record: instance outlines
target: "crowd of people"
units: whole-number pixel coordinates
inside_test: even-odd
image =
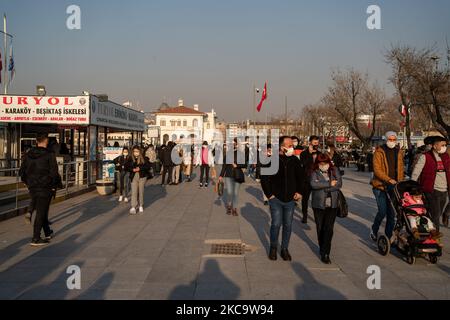
[[[199,188],[208,188],[211,184],[224,186],[225,192],[224,200],[225,214],[239,217],[239,192],[247,177],[253,177],[261,186],[265,205],[269,207],[271,216],[269,258],[276,261],[279,248],[282,259],[286,261],[292,260],[289,248],[294,212],[298,206],[302,214],[302,223],[308,224],[308,208],[312,208],[317,234],[320,258],[323,263],[330,264],[334,224],[342,205],[342,178],[350,160],[332,144],[321,148],[319,136],[310,136],[306,146],[301,145],[298,137],[282,136],[275,150],[270,144],[262,146],[250,143],[248,136],[242,144],[236,139],[229,145],[210,145],[205,140],[201,145],[168,143],[157,148],[151,145],[146,148],[139,146],[123,147],[122,154],[114,160],[119,193],[118,202],[131,202],[129,212],[133,215],[144,212],[146,180],[160,176],[162,186],[175,186],[181,183],[191,183],[194,179],[194,169],[199,170]],[[439,230],[441,216],[443,224],[448,226],[450,179],[450,157],[448,153],[446,139],[436,136],[425,139],[425,146],[421,148],[409,165],[405,163],[404,151],[398,145],[396,132],[386,132],[384,144],[375,148],[371,154],[369,167],[372,172],[371,183],[378,209],[369,236],[376,242],[382,221],[386,218],[385,235],[392,239],[396,216],[388,202],[388,196],[396,184],[408,177],[419,182],[420,188],[404,195],[404,205],[428,203],[431,219],[426,222],[434,240],[443,236]],[[55,156],[48,148],[48,137],[40,134],[37,139],[37,147],[30,150],[25,154],[20,173],[23,181],[29,188],[32,200],[31,211],[37,210],[31,245],[38,246],[47,244],[53,235],[48,218],[48,211],[51,198],[60,183]],[[416,210],[414,217],[409,217],[415,237],[417,217],[423,215],[425,211]],[[265,174],[275,156],[279,157],[278,168],[270,174]],[[362,171],[357,159],[357,169]],[[281,246],[278,242],[281,230]],[[263,156],[270,161],[262,161]],[[43,228],[44,238],[40,237]],[[220,166],[219,174],[215,169]]]

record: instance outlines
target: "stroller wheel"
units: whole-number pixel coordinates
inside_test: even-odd
[[[388,255],[390,252],[390,242],[387,236],[383,235],[379,236],[377,243],[379,253],[384,256]]]
[[[437,255],[433,254],[429,254],[429,259],[432,264],[436,264],[438,262],[438,258]]]

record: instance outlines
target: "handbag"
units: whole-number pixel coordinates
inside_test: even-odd
[[[238,183],[244,183],[245,181],[245,176],[242,170],[243,169],[237,168],[233,168],[233,172],[232,173],[234,181]]]
[[[216,183],[215,190],[219,197],[223,196],[224,190],[224,182],[222,181],[218,181],[220,182]]]
[[[215,167],[212,167],[211,170],[211,178],[214,179],[217,177],[217,173]]]
[[[337,205],[337,217],[342,218],[346,218],[348,215],[348,205],[345,197],[341,190],[338,190]]]

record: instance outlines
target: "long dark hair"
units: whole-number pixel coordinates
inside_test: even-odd
[[[142,149],[138,146],[136,144],[132,149],[132,154],[133,152],[132,156],[131,154],[133,161],[137,162],[138,165],[140,165],[144,164],[145,160],[144,158]],[[134,152],[136,150],[138,150],[140,154],[138,157],[136,157],[134,156]]]

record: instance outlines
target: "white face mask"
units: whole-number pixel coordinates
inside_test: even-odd
[[[298,142],[294,142],[293,144],[295,148],[296,147],[298,146]]]
[[[330,167],[330,165],[328,164],[324,165],[319,166],[319,169],[323,172],[328,172],[328,171]]]
[[[386,144],[388,148],[392,149],[396,147],[396,142],[388,141]]]
[[[285,155],[289,157],[291,157],[294,153],[294,148],[290,147],[292,148],[285,149]]]
[[[441,149],[437,151],[439,154],[443,154],[447,152],[447,148],[448,147],[444,146],[442,147],[441,148]]]
[[[123,155],[123,156],[127,157],[125,156],[128,156],[128,152],[124,152]]]

